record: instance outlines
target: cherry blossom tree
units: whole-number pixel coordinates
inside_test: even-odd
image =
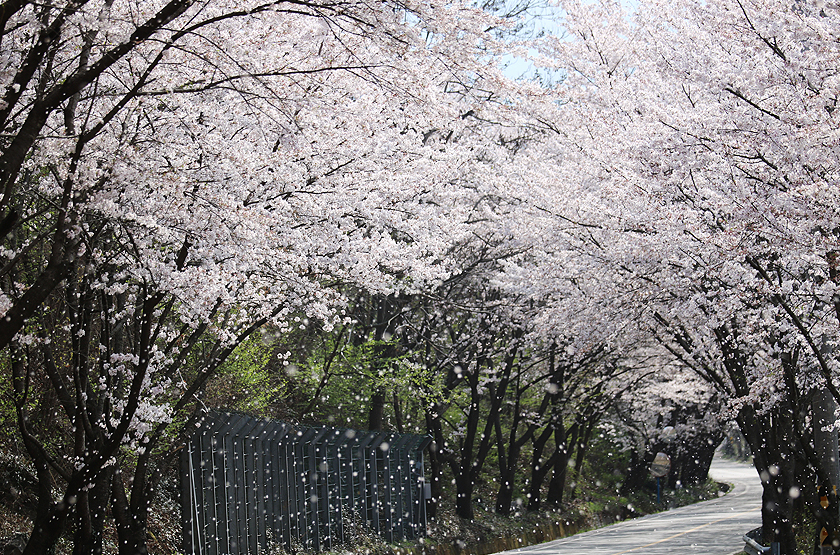
[[[268,322],[282,330],[308,318],[328,328],[343,320],[340,284],[385,297],[399,290],[415,291],[448,277],[450,246],[470,234],[469,212],[502,178],[479,184],[480,170],[489,167],[497,144],[500,133],[465,132],[486,121],[514,121],[510,104],[496,99],[517,93],[495,68],[495,39],[484,31],[503,24],[478,10],[462,4],[307,2],[105,2],[3,3],[0,68],[0,170],[3,249],[0,344],[4,348],[21,436],[38,473],[41,500],[26,554],[49,552],[69,522],[76,531],[75,552],[100,552],[104,523],[110,507],[123,553],[145,553],[145,520],[168,452],[179,444],[171,425],[173,417],[186,418],[199,402],[204,385],[239,344]],[[32,415],[38,399],[50,399],[57,432],[50,434]]]
[[[565,37],[546,37],[535,50],[499,39],[517,27],[462,3],[289,1],[272,2],[92,1],[38,4],[8,0],[0,6],[0,241],[0,334],[23,441],[38,470],[42,502],[27,554],[46,552],[73,518],[79,554],[99,550],[105,507],[112,507],[124,553],[144,552],[144,515],[154,494],[153,468],[176,443],[170,433],[173,414],[190,412],[208,379],[241,342],[262,325],[365,325],[363,314],[341,313],[344,291],[389,304],[390,314],[366,314],[375,342],[390,334],[415,364],[441,377],[428,399],[427,424],[440,449],[430,457],[434,474],[445,460],[456,478],[459,515],[471,517],[472,488],[494,441],[510,471],[513,452],[533,442],[533,481],[552,437],[557,461],[569,455],[564,417],[573,420],[577,456],[582,456],[595,403],[562,413],[551,390],[538,404],[553,421],[522,422],[523,383],[546,384],[595,353],[628,353],[651,338],[710,384],[749,440],[765,486],[764,529],[791,552],[793,504],[804,501],[832,536],[837,528],[834,494],[828,512],[819,503],[817,492],[833,475],[817,452],[817,413],[820,392],[840,403],[835,347],[840,321],[837,166],[838,10],[820,3],[744,0],[644,1],[629,14],[616,2],[561,2]],[[505,80],[496,57],[505,47],[564,77],[554,88]],[[36,398],[52,395],[66,435],[50,438],[32,418]],[[542,374],[526,361],[547,362],[553,344],[571,355]],[[580,387],[606,383],[617,397],[627,382],[607,383],[588,373]],[[442,426],[455,413],[458,439],[447,446]],[[499,429],[507,417],[517,424],[506,441]],[[555,461],[555,478],[567,467]]]
[[[544,45],[545,63],[566,73],[556,92],[561,103],[553,117],[547,108],[537,117],[551,123],[553,151],[564,155],[555,175],[588,203],[556,208],[555,237],[567,238],[569,220],[591,227],[589,235],[577,233],[590,261],[598,264],[613,293],[592,289],[593,297],[618,309],[614,323],[637,317],[717,388],[748,437],[765,486],[764,532],[786,552],[792,552],[791,511],[798,491],[832,538],[837,520],[819,504],[816,488],[825,486],[831,472],[815,454],[812,398],[824,389],[836,400],[837,280],[837,57],[837,9],[826,3],[801,1],[792,3],[716,0],[708,2],[640,2],[631,14],[615,2],[562,2],[567,37],[549,38]],[[562,275],[561,252],[546,256],[552,275]]]
[[[636,374],[616,364],[618,356],[604,349],[602,345],[596,345],[589,351],[577,352],[572,349],[560,349],[555,341],[548,348],[547,381],[541,382],[544,392],[535,418],[525,434],[531,433],[530,470],[527,482],[527,506],[529,510],[539,509],[545,503],[557,507],[562,505],[571,467],[580,470],[594,432],[611,406],[626,388],[626,378],[634,379]],[[548,479],[548,487],[544,494],[545,480]]]
[[[417,148],[431,130],[456,127],[477,97],[480,78],[494,71],[479,59],[488,52],[476,28],[492,23],[478,11],[457,7],[261,3],[209,6],[177,1],[162,6],[112,2],[38,6],[22,2],[4,5],[4,100],[0,116],[5,142],[1,160],[5,236],[37,226],[38,234],[7,250],[5,272],[30,259],[37,244],[49,246],[38,270],[20,290],[4,290],[5,323],[0,343],[5,346],[66,274],[73,258],[90,256],[80,214],[90,210],[106,218],[142,222],[158,244],[149,248],[138,238],[139,255],[173,256],[186,241],[195,260],[217,248],[198,239],[213,225],[239,245],[258,236],[273,240],[252,259],[289,268],[289,244],[306,235],[304,221],[330,220],[337,236],[318,238],[349,251],[357,240],[368,243],[360,252],[396,273],[413,264],[396,262],[399,255],[439,256],[441,244],[424,243],[422,227],[438,236],[447,220],[428,209],[411,220],[418,229],[394,226],[405,219],[396,203],[408,199],[419,206],[460,160],[452,150],[425,149],[435,156],[421,156]],[[327,253],[310,275],[327,266],[344,274],[365,275],[365,257]],[[378,237],[378,250],[369,248],[374,237],[348,234],[347,230],[382,224],[392,235]],[[417,251],[389,248],[410,236]],[[312,261],[319,257],[305,246],[296,253]],[[307,271],[296,268],[286,274],[305,275]],[[223,191],[211,191],[215,183],[224,183]],[[391,282],[384,278],[375,287],[384,288]]]
[[[680,362],[669,361],[666,353],[650,350],[657,354],[645,362],[651,370],[644,378],[637,381],[612,407],[614,416],[609,419],[613,433],[625,444],[626,451],[630,453],[630,466],[620,489],[623,495],[643,485],[649,478],[651,465],[657,453],[663,452],[670,457],[671,465],[667,483],[670,488],[696,485],[706,480],[715,450],[723,438],[719,397],[714,387]]]
[[[405,334],[416,347],[413,354],[414,362],[438,376],[439,385],[424,390],[426,407],[426,428],[435,441],[430,458],[432,493],[434,499],[439,500],[442,494],[440,481],[444,464],[450,468],[456,491],[456,515],[470,520],[474,517],[473,492],[493,447],[494,427],[498,422],[514,378],[526,357],[522,340],[524,332],[496,292],[486,286],[478,273],[469,275],[446,285],[438,291],[438,299],[422,308]],[[444,290],[449,294],[446,298],[441,295]]]

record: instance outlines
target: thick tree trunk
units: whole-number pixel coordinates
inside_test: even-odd
[[[383,429],[384,419],[384,409],[386,393],[383,388],[379,388],[371,395],[370,402],[368,420],[368,429],[372,431]]]
[[[506,472],[500,476],[500,486],[497,492],[495,504],[495,512],[504,516],[509,516],[512,508],[513,494],[513,488],[514,472]]]
[[[701,433],[694,437],[683,446],[683,451],[679,465],[679,472],[672,472],[682,486],[693,486],[704,482],[708,477],[708,473],[716,447],[722,439],[722,434]]]
[[[649,478],[650,472],[650,466],[654,460],[658,449],[654,446],[648,445],[641,456],[634,450],[631,454],[631,462],[626,475],[619,492],[619,496],[626,496],[632,492],[637,491],[643,487]]]
[[[561,400],[566,393],[565,389],[566,379],[566,368],[563,364],[557,365],[556,360],[556,345],[552,344],[549,351],[549,365],[551,376],[547,397],[550,407],[550,416],[549,423],[543,431],[533,442],[533,448],[531,464],[531,476],[529,488],[528,510],[538,510],[542,503],[541,489],[546,478],[551,471],[552,475],[547,498],[548,502],[558,507],[562,502],[569,452],[567,441],[567,432],[563,419],[563,412],[560,406]],[[547,460],[543,458],[546,445],[553,435],[555,442],[554,451]],[[559,471],[562,475],[556,476]]]
[[[73,555],[101,555],[102,551],[103,531],[101,514],[95,506],[96,502],[90,490],[80,494],[74,510],[76,518],[73,551]]]
[[[500,471],[499,488],[497,492],[495,504],[495,511],[499,514],[506,516],[510,514],[512,507],[514,484],[522,447],[533,435],[534,427],[530,426],[526,432],[520,437],[516,437],[518,426],[521,420],[519,413],[519,403],[518,398],[514,408],[514,419],[510,429],[506,455],[505,452],[504,437],[501,430],[500,413],[495,415],[495,423],[499,454],[499,465]]]
[[[486,422],[481,433],[479,432],[483,394],[479,391],[479,368],[475,369],[467,378],[470,388],[470,406],[468,410],[466,432],[463,438],[459,464],[453,464],[453,474],[455,474],[457,495],[456,504],[456,514],[462,518],[472,520],[474,516],[472,501],[475,480],[480,474],[484,463],[491,448],[492,426],[499,417],[503,400],[510,381],[510,376],[516,360],[517,348],[513,348],[506,358],[499,376],[499,383],[490,385],[490,401],[485,418]]]
[[[565,486],[568,473],[568,457],[560,457],[554,467],[552,473],[552,477],[550,481],[546,499],[547,503],[554,507],[559,507],[563,504]]]
[[[553,455],[547,460],[543,460],[543,455],[546,444],[551,435],[552,430],[548,427],[533,441],[533,449],[531,458],[529,488],[528,507],[529,510],[537,510],[541,507],[542,501],[541,490],[545,479],[553,466],[552,459],[556,457]]]
[[[110,494],[112,470],[109,468],[96,479],[94,487],[79,495],[79,499],[76,505],[77,523],[73,555],[99,555],[103,554],[104,525],[108,507]]]
[[[115,475],[112,481],[111,496],[112,513],[116,524],[118,541],[118,555],[148,555],[146,540],[146,515],[137,515],[132,512],[126,493],[124,485],[120,475]]]
[[[552,471],[552,476],[550,481],[546,499],[547,503],[555,507],[559,507],[563,503],[565,486],[568,474],[568,469],[569,461],[573,453],[569,446],[575,444],[578,429],[578,425],[574,424],[571,429],[573,439],[569,443],[567,432],[563,426],[558,427],[555,431],[555,443],[557,447],[551,461]]]
[[[38,509],[33,527],[23,555],[53,555],[55,551],[55,546],[65,531],[68,517],[71,507],[71,501],[76,499],[76,495],[66,495],[62,501],[56,503],[52,501],[52,492],[48,490],[50,496],[46,499],[41,495]],[[46,493],[42,489],[41,494]]]
[[[792,517],[793,507],[790,492],[795,483],[795,471],[792,463],[793,455],[790,451],[791,446],[784,430],[779,429],[783,426],[785,419],[780,416],[779,411],[773,411],[769,414],[758,415],[752,406],[745,406],[740,411],[737,421],[754,454],[753,461],[762,482],[763,490],[761,511],[762,515],[762,529],[765,542],[778,543],[782,554],[795,554],[796,544]]]
[[[29,393],[27,376],[28,366],[23,353],[13,345],[9,345],[15,404],[18,427],[25,447],[36,469],[38,498],[32,530],[23,555],[52,555],[56,543],[64,532],[67,516],[70,508],[67,496],[59,503],[53,501],[53,489],[55,485],[47,454],[44,448],[32,434],[26,404]]]
[[[441,486],[442,466],[439,459],[436,444],[432,444],[436,447],[429,450],[429,458],[430,476],[429,480],[431,493],[431,499],[428,499],[426,505],[426,515],[429,520],[436,520],[439,501],[441,494]]]
[[[474,516],[473,498],[474,484],[471,478],[471,473],[468,472],[456,477],[456,496],[455,511],[458,516],[464,519],[472,520]]]
[[[34,522],[32,532],[30,536],[25,549],[22,555],[53,555],[55,552],[55,545],[64,529],[64,520],[61,515],[50,511],[45,514],[39,511]]]

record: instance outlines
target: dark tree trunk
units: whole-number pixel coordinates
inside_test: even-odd
[[[513,495],[513,488],[514,472],[509,471],[500,476],[500,486],[497,492],[495,504],[495,509],[496,513],[506,516],[510,515],[512,507]]]
[[[396,431],[401,434],[405,433],[404,426],[404,420],[402,408],[398,392],[394,391],[392,396],[393,400],[394,411]]]
[[[472,480],[471,473],[467,472],[456,477],[456,497],[455,510],[457,515],[463,519],[472,520],[474,516],[473,498],[474,484]]]
[[[491,447],[492,425],[498,419],[501,408],[510,380],[511,373],[515,365],[518,346],[514,346],[507,355],[499,373],[499,381],[491,388],[490,401],[485,418],[486,422],[483,430],[479,435],[482,395],[479,391],[479,381],[480,363],[467,377],[470,389],[470,406],[468,410],[466,431],[463,439],[458,463],[452,465],[455,477],[457,494],[456,503],[456,514],[462,518],[472,520],[474,516],[472,495],[475,481],[480,473]]]
[[[23,350],[19,350],[14,344],[9,344],[9,349],[17,423],[25,448],[35,467],[37,479],[37,502],[32,531],[24,551],[24,555],[51,555],[54,551],[55,544],[64,532],[68,513],[70,509],[68,495],[60,502],[53,501],[53,489],[55,485],[48,455],[44,448],[33,435],[27,405],[29,393],[29,367],[27,357]]]
[[[657,446],[648,446],[640,456],[635,450],[631,454],[631,461],[630,466],[620,489],[619,496],[627,496],[629,493],[637,491],[644,487],[648,480],[650,473],[650,466],[653,462],[658,451]]]
[[[443,463],[441,450],[444,446],[444,442],[440,415],[443,408],[437,405],[426,411],[426,423],[428,432],[434,440],[429,449],[429,454],[431,498],[427,503],[427,517],[432,520],[436,519],[438,506],[440,501],[442,490],[441,484]]]
[[[39,511],[33,524],[33,528],[26,546],[22,555],[51,555],[55,553],[55,545],[64,530],[64,517],[56,511],[50,510],[46,512]]]
[[[383,388],[379,388],[371,395],[368,419],[368,429],[372,431],[383,429],[384,410],[386,393]]]
[[[549,484],[546,500],[549,505],[555,507],[559,507],[563,504],[565,486],[568,473],[568,457],[561,457],[555,465],[552,471],[552,477]]]
[[[93,488],[80,494],[75,508],[76,522],[73,555],[99,555],[103,554],[104,523],[109,501],[111,471],[105,471],[97,479]]]
[[[76,495],[67,495],[57,503],[52,501],[52,492],[49,490],[49,498],[45,500],[42,495],[39,501],[39,506],[30,536],[22,555],[53,555],[55,551],[55,545],[64,533],[69,513],[72,507],[71,501],[76,500]],[[40,493],[44,493],[43,489]]]
[[[542,504],[542,488],[546,477],[551,473],[546,499],[549,505],[558,507],[562,504],[568,468],[568,462],[573,450],[568,441],[569,432],[576,438],[579,426],[574,423],[568,431],[564,422],[563,405],[562,400],[568,397],[566,386],[568,369],[566,365],[556,363],[556,345],[552,344],[549,351],[549,365],[551,377],[546,399],[550,406],[551,415],[548,424],[541,434],[534,440],[531,467],[531,479],[529,485],[529,510],[539,509]],[[545,447],[553,435],[555,445],[554,450],[548,458],[544,458]],[[576,439],[572,439],[573,444]]]
[[[793,527],[793,505],[789,493],[794,485],[795,473],[792,462],[793,456],[789,449],[790,445],[785,433],[778,429],[782,419],[776,410],[769,414],[758,415],[752,406],[744,406],[736,419],[754,454],[753,459],[754,465],[761,478],[763,488],[761,514],[764,542],[779,543],[782,554],[795,553],[796,545]]]
[[[456,486],[456,497],[455,510],[457,515],[464,519],[472,520],[474,516],[472,501],[472,494],[474,486],[474,481],[478,470],[483,462],[481,455],[475,452],[475,444],[478,433],[481,397],[478,392],[478,369],[475,369],[468,377],[471,395],[470,400],[470,407],[468,411],[466,431],[462,440],[459,459],[451,464]],[[487,429],[482,437],[481,444],[488,443],[490,435],[490,426],[488,422]],[[479,452],[483,450],[480,446]]]
[[[684,445],[684,451],[681,458],[679,473],[674,472],[682,486],[691,486],[703,483],[708,477],[708,472],[717,446],[722,439],[722,430],[718,433],[700,433]]]
[[[549,425],[534,441],[531,459],[530,472],[528,506],[528,510],[537,510],[541,507],[542,501],[541,491],[543,483],[549,472],[553,467],[551,459],[555,458],[555,454],[547,460],[543,458],[545,447],[552,434],[552,430]]]
[[[495,510],[498,514],[509,515],[512,508],[514,485],[522,448],[533,436],[537,428],[536,424],[530,424],[521,436],[517,438],[517,432],[522,419],[520,412],[520,401],[525,389],[520,388],[518,380],[515,390],[516,397],[513,409],[513,418],[507,440],[507,449],[505,443],[505,437],[502,432],[500,413],[495,414],[495,429],[498,445],[500,477],[500,484],[496,495]],[[541,419],[549,404],[549,399],[545,396],[537,412],[537,416]]]
[[[569,459],[572,453],[568,448],[567,439],[567,432],[562,422],[544,431],[535,442],[536,447],[533,456],[531,466],[531,479],[529,485],[529,499],[528,510],[538,510],[542,504],[542,488],[546,477],[551,476],[545,501],[551,506],[558,507],[562,504],[566,480]],[[545,445],[553,432],[555,440],[555,446],[554,451],[548,459],[543,459],[542,455]],[[577,426],[573,426],[573,431]]]
[[[522,442],[519,440],[513,440],[509,446],[506,460],[500,462],[500,485],[496,495],[495,510],[497,513],[506,516],[510,514],[512,506],[515,478],[520,456]],[[510,435],[515,437],[515,427]]]
[[[426,511],[427,517],[431,520],[436,520],[437,514],[437,509],[441,494],[441,486],[442,466],[439,459],[437,446],[435,442],[429,450],[430,482],[431,498],[427,500],[426,507]]]
[[[578,482],[583,478],[583,464],[589,443],[591,439],[591,435],[594,428],[597,423],[597,420],[585,418],[582,422],[583,433],[578,435],[578,440],[576,443],[574,457],[575,455],[575,461],[574,468],[576,477],[574,481]]]
[[[121,475],[117,474],[112,481],[111,496],[112,513],[116,524],[118,541],[118,555],[148,555],[148,550],[146,543],[146,520],[145,515],[134,515],[128,500]]]
[[[566,429],[561,427],[555,431],[556,455],[552,467],[552,477],[550,481],[547,496],[547,501],[551,506],[560,507],[563,502],[565,486],[568,474],[568,463],[573,453],[569,446]],[[577,425],[573,425],[572,434],[573,438],[577,433]]]

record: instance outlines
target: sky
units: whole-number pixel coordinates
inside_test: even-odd
[[[556,4],[555,0],[507,0],[504,10],[509,12],[516,9],[520,5],[527,2],[531,4],[528,8],[528,28],[529,36],[534,37],[549,35],[562,36],[565,30],[557,23],[562,17],[562,10]],[[502,57],[506,75],[514,79],[531,79],[535,77],[533,63],[525,59],[512,55]],[[618,0],[632,13],[639,5],[639,0]],[[540,77],[548,84],[556,83],[558,71],[553,76],[544,74]],[[583,0],[587,3],[594,3],[599,0]]]

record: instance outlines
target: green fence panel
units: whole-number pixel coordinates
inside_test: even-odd
[[[432,440],[427,436],[299,426],[232,413],[212,411],[205,415],[181,452],[181,498],[184,551],[187,555],[257,555],[277,543],[290,551],[299,545],[312,552],[332,548],[344,542],[351,526],[364,525],[392,543],[425,535],[427,489],[424,484],[423,453]]]

